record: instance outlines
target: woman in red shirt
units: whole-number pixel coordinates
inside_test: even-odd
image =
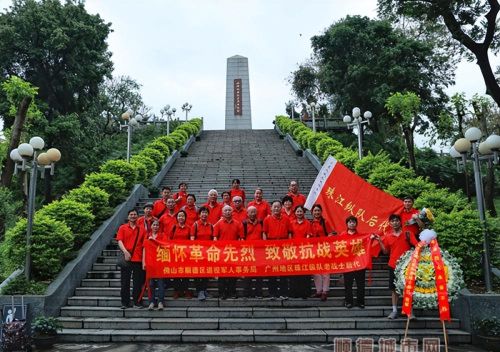
[[[283,207],[282,208],[281,215],[282,217],[286,217],[290,222],[291,223],[295,218],[295,213],[293,208],[292,210],[293,204],[293,199],[289,196],[287,195],[282,198]]]
[[[186,215],[186,225],[190,228],[198,218],[198,209],[196,205],[196,198],[194,194],[188,194],[186,200],[186,205],[182,207],[181,211],[182,210],[185,211]]]
[[[300,238],[307,238],[311,237],[311,224],[305,217],[305,210],[303,206],[299,205],[295,208],[294,216],[295,214],[295,219],[291,221],[292,237],[293,239]],[[311,282],[311,275],[301,275],[297,276],[290,276],[290,295],[295,298],[299,298],[307,299],[311,293],[310,294]]]
[[[315,204],[312,209],[313,218],[311,222],[311,233],[312,237],[324,237],[331,236],[335,234],[334,230],[326,219],[323,218],[322,213],[322,208],[320,204]],[[319,298],[323,301],[327,300],[330,283],[330,276],[329,272],[324,274],[317,274],[313,275],[316,290],[316,294],[313,295],[313,297]]]
[[[176,214],[177,222],[172,228],[172,232],[169,236],[170,240],[187,240],[192,239],[190,235],[190,227],[186,225],[186,220],[187,216],[185,210],[181,210]],[[180,297],[184,296],[189,299],[193,297],[192,293],[188,290],[189,278],[178,278],[173,281],[174,291],[173,298],[176,299]]]

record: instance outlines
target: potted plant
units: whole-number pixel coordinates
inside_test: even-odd
[[[488,318],[478,319],[473,322],[473,328],[479,343],[490,351],[500,351],[500,320],[497,316],[493,316]]]
[[[61,324],[55,317],[39,316],[35,318],[32,326],[33,334],[33,342],[35,346],[39,349],[44,349],[52,347],[55,342],[57,338],[57,334],[62,328]]]

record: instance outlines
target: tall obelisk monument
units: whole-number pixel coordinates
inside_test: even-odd
[[[227,58],[226,94],[226,102],[225,125],[225,130],[246,129],[252,129],[251,118],[251,109],[250,98],[249,79],[248,58],[238,55]]]

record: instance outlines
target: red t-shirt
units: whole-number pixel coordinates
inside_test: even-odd
[[[415,246],[419,243],[418,242],[412,229],[408,227],[404,227],[400,234],[395,234],[392,229],[385,233],[382,239],[383,244],[390,253],[389,258],[388,264],[391,268],[395,268],[397,260],[407,251],[411,249],[410,243]],[[406,234],[408,231],[408,237]]]
[[[279,218],[272,215],[270,215],[264,219],[263,227],[263,231],[267,236],[267,240],[284,239],[288,239],[289,235],[291,231],[290,223],[288,219],[280,216]]]
[[[291,222],[296,219],[295,212],[294,214],[293,210],[290,210],[290,213],[287,213],[284,207],[282,207],[281,214],[282,217],[285,217]]]
[[[228,222],[225,218],[221,218],[214,226],[214,237],[219,240],[238,240],[242,238],[244,232],[242,223],[236,220],[232,219]]]
[[[187,201],[187,192],[179,191],[173,195],[173,199],[176,200],[176,207],[175,206],[176,212],[180,210],[182,207],[186,205]],[[178,198],[179,200],[178,202],[177,200]]]
[[[300,224],[297,219],[294,219],[291,223],[292,234],[292,238],[306,238],[311,235],[312,230],[311,228],[311,224],[307,219],[303,219],[303,220]]]
[[[160,200],[156,200],[153,204],[153,207],[151,215],[154,217],[158,218],[160,217],[167,212],[168,212],[167,208],[166,203],[167,202],[162,199],[158,199]]]
[[[212,224],[207,221],[204,225],[201,220],[197,220],[191,227],[191,233],[190,231],[191,236],[195,238],[195,240],[211,240],[213,239],[213,235],[214,229]]]
[[[235,197],[236,196],[240,196],[242,199],[243,204],[244,204],[246,199],[246,195],[244,190],[240,188],[241,189],[233,189],[233,188],[228,191],[230,193],[231,197],[231,199]]]
[[[221,203],[217,203],[217,201],[213,206],[208,202],[203,205],[203,206],[209,209],[209,212],[207,220],[209,223],[213,225],[219,221],[222,216],[222,209],[223,205]]]
[[[419,225],[416,223],[410,225],[406,223],[410,220],[411,220],[413,215],[415,214],[419,215],[420,211],[414,208],[410,209],[412,210],[406,211],[404,208],[400,214],[399,214],[401,218],[401,226],[404,227],[410,228],[417,235],[420,231]]]
[[[186,205],[181,209],[184,210],[186,213],[186,225],[189,227],[194,224],[194,222],[198,220],[198,208],[195,206],[190,207],[187,205]]]
[[[156,219],[153,217],[148,218],[150,219],[146,219],[145,216],[142,216],[138,218],[136,222],[137,226],[141,227],[146,233],[148,236],[151,232],[152,230],[151,227],[152,221]]]
[[[169,237],[172,240],[189,240],[190,238],[190,227],[185,224],[185,225],[181,227],[177,222],[173,227],[171,233]]]
[[[159,231],[154,239],[158,241],[164,242],[168,240],[167,235],[163,232]],[[152,239],[153,234],[151,232],[145,239],[145,240],[149,240]]]
[[[145,235],[145,231],[136,225],[133,229],[128,222],[120,226],[116,236],[116,240],[122,242],[126,250],[130,253],[134,247],[134,244],[138,235],[136,246],[133,253],[131,253],[131,262],[142,262],[143,244]]]
[[[176,214],[171,214],[167,211],[166,211],[159,220],[160,226],[160,231],[165,233],[170,235],[172,227],[176,224]]]
[[[290,193],[286,194],[292,198],[292,209],[295,209],[296,206],[301,205],[303,206],[304,205],[306,201],[306,197],[302,194],[301,193],[295,194],[288,192]]]
[[[246,234],[245,239],[248,240],[262,240],[262,237],[263,225],[262,221],[256,219],[255,223],[253,223],[248,219],[246,219],[244,225],[244,229],[246,225]]]
[[[245,208],[241,208],[238,210],[235,208],[233,208],[233,210],[232,215],[233,219],[240,221],[238,222],[243,222],[247,217],[247,213]]]
[[[248,203],[248,207],[252,206],[256,207],[257,211],[257,219],[262,220],[264,220],[267,216],[271,214],[270,206],[268,202],[264,200],[258,203],[255,200]]]
[[[314,219],[312,220],[311,221],[311,225],[312,237],[321,237],[326,236],[331,233],[334,230],[326,219],[324,219],[324,228],[320,220]],[[326,232],[325,234],[325,230],[326,228]]]

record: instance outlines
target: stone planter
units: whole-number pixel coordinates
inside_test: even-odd
[[[52,347],[55,343],[57,340],[57,335],[34,335],[32,339],[34,345],[37,349],[42,350],[48,349]]]
[[[484,348],[488,351],[496,352],[500,352],[500,336],[487,336],[477,335],[476,338],[478,343]]]

